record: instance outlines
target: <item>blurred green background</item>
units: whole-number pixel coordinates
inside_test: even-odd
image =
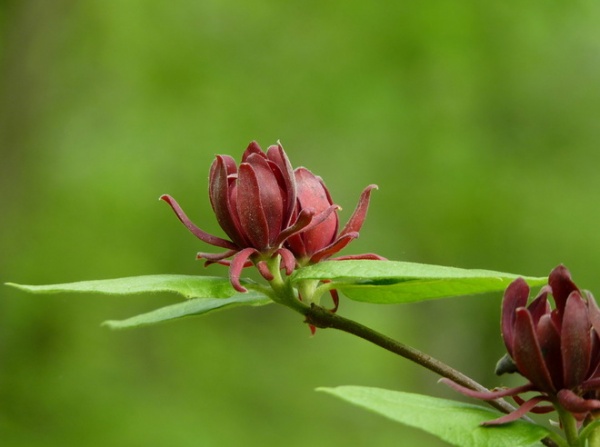
[[[600,104],[600,5],[596,2],[494,2],[456,1],[393,2],[186,0],[71,1],[9,0],[0,5],[0,195],[0,280],[36,284],[161,273],[225,275],[225,267],[204,268],[193,257],[208,247],[189,234],[158,196],[171,193],[203,229],[220,234],[206,195],[208,168],[216,153],[228,153],[238,159],[249,142],[255,138],[264,148],[280,139],[294,165],[305,165],[325,179],[345,221],[366,184],[379,184],[362,235],[344,253],[376,252],[392,259],[540,275],[565,262],[580,286],[600,292],[599,176]],[[435,439],[313,391],[318,386],[365,385],[454,397],[433,375],[351,336],[323,329],[313,338],[299,317],[281,307],[241,308],[179,323],[115,333],[99,326],[103,320],[123,318],[177,301],[173,295],[118,297],[65,295],[33,296],[3,286],[0,291],[0,438],[4,446],[248,446],[445,445]],[[496,378],[491,371],[503,351],[498,329],[499,294],[400,306],[369,306],[343,300],[339,311],[436,356],[490,386],[520,382],[517,378]]]

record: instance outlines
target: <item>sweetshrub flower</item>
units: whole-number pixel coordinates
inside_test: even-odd
[[[372,190],[378,187],[373,184],[366,187],[361,194],[359,201],[353,213],[344,227],[338,235],[339,221],[337,213],[332,213],[318,225],[292,235],[286,240],[285,245],[294,255],[298,266],[310,265],[329,258],[341,250],[357,237],[366,217]],[[297,204],[294,215],[300,215],[304,210],[311,209],[319,213],[334,206],[329,192],[322,179],[303,167],[299,167],[294,171],[297,188]],[[361,259],[384,260],[385,258],[375,254],[370,253],[364,254],[335,257],[331,260],[342,260]],[[336,290],[329,290],[334,303],[333,313],[338,309],[339,297]]]
[[[206,259],[206,264],[218,263],[230,266],[229,275],[233,287],[241,293],[247,290],[239,283],[242,268],[256,265],[262,276],[269,281],[274,278],[267,265],[267,261],[280,255],[281,265],[288,275],[298,266],[316,262],[330,256],[340,250],[357,236],[365,217],[372,185],[365,190],[355,213],[344,231],[337,237],[338,220],[336,212],[339,207],[332,202],[326,189],[320,180],[304,168],[293,170],[286,154],[280,144],[270,146],[265,153],[256,142],[251,142],[243,154],[239,167],[233,158],[227,155],[217,155],[210,169],[209,180],[209,192],[210,202],[219,224],[230,240],[224,239],[204,232],[190,220],[176,201],[169,194],[159,197],[169,204],[181,222],[199,239],[209,244],[225,249],[222,253],[198,253],[197,259]]]
[[[571,413],[580,423],[593,411],[600,410],[600,310],[592,294],[587,291],[582,291],[573,283],[570,273],[562,264],[550,273],[548,285],[542,288],[537,297],[528,305],[529,287],[522,278],[513,281],[504,294],[501,319],[502,335],[508,354],[498,362],[496,372],[500,374],[507,372],[517,372],[528,380],[527,384],[519,387],[481,393],[466,389],[446,379],[441,380],[469,397],[487,400],[512,396],[520,406],[515,412],[486,423],[492,425],[513,421],[528,412],[544,413],[559,409]],[[532,391],[538,394],[526,401],[520,398],[519,394]],[[555,308],[551,308],[548,298],[549,293],[553,297]],[[538,406],[541,402],[548,402],[553,405]]]

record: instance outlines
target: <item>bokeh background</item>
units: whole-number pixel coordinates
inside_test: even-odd
[[[158,196],[170,192],[204,229],[219,234],[206,194],[208,168],[217,152],[239,156],[252,139],[266,147],[280,139],[295,166],[304,165],[323,177],[347,219],[364,185],[379,184],[362,235],[344,253],[376,252],[393,259],[545,276],[559,262],[568,265],[579,285],[600,293],[599,168],[600,113],[600,4],[596,2],[514,2],[443,1],[397,2],[186,0],[71,1],[7,0],[0,5],[0,280],[36,284],[162,273],[225,275],[223,266],[202,267],[193,256],[207,247],[188,233]],[[434,438],[313,391],[318,386],[367,385],[455,398],[430,373],[350,336],[325,329],[312,338],[299,317],[280,307],[242,308],[176,323],[116,333],[99,326],[103,320],[129,317],[179,300],[171,295],[120,297],[69,295],[32,296],[3,286],[0,291],[0,438],[4,446],[248,446],[445,445]],[[344,300],[339,311],[436,356],[490,386],[519,382],[516,378],[496,378],[491,371],[503,351],[498,328],[500,294],[398,306],[369,306]]]

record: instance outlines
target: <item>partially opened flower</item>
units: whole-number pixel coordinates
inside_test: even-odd
[[[483,393],[467,390],[447,380],[443,381],[471,397],[489,400],[512,395],[521,406],[517,411],[487,424],[498,424],[515,420],[529,411],[541,413],[551,411],[558,406],[574,415],[577,420],[582,421],[592,411],[600,410],[600,340],[600,311],[593,296],[587,291],[582,292],[572,281],[569,271],[562,265],[555,268],[549,276],[549,283],[527,307],[529,288],[525,281],[520,278],[511,283],[505,293],[502,306],[502,334],[508,353],[498,364],[496,373],[517,372],[529,380],[526,385],[515,388]],[[540,393],[527,401],[517,396],[529,390]],[[555,308],[551,309],[548,299],[549,293],[554,298]],[[544,401],[553,405],[537,406]]]
[[[244,152],[241,163],[238,167],[233,158],[227,155],[218,155],[211,166],[209,180],[209,191],[210,201],[220,226],[231,239],[227,240],[204,232],[191,221],[172,197],[168,195],[161,196],[172,208],[180,220],[196,237],[209,244],[226,249],[222,254],[198,253],[198,258],[207,259],[207,264],[217,262],[230,266],[230,280],[236,290],[245,291],[239,281],[241,270],[245,267],[256,264],[265,279],[271,280],[272,276],[266,266],[265,261],[277,255],[281,256],[282,263],[288,274],[295,268],[295,260],[293,254],[281,246],[287,238],[300,231],[305,231],[322,222],[338,208],[332,205],[318,211],[308,207],[296,213],[297,188],[295,177],[290,163],[281,145],[270,146],[265,154],[256,142],[252,142]],[[231,261],[224,260],[233,256]]]
[[[285,245],[293,254],[299,266],[313,264],[329,258],[341,250],[357,237],[366,217],[371,191],[378,187],[374,185],[369,185],[364,189],[354,212],[343,229],[338,235],[339,223],[337,212],[331,214],[319,224],[291,236],[286,240]],[[307,210],[313,210],[318,214],[334,206],[329,192],[322,179],[303,167],[299,167],[294,171],[297,188],[297,203],[294,215],[300,215]],[[385,260],[380,255],[370,254],[352,255],[333,258],[333,260],[368,259],[375,260]],[[333,311],[336,312],[339,302],[339,298],[336,290],[330,290],[334,305]]]

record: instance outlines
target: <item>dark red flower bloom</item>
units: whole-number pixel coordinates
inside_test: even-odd
[[[546,412],[548,407],[537,407],[538,403],[545,401],[562,407],[581,421],[592,411],[600,409],[600,322],[600,311],[593,296],[587,291],[582,291],[573,283],[569,271],[562,265],[555,268],[549,276],[549,284],[543,288],[535,299],[528,306],[529,287],[522,277],[511,283],[505,293],[502,305],[502,334],[508,353],[497,365],[497,373],[517,372],[530,381],[526,386],[487,393],[480,393],[465,389],[446,380],[445,382],[469,396],[487,400],[513,395],[522,408],[516,412],[489,423],[495,424],[513,421],[527,411]],[[541,394],[525,402],[517,395],[527,391],[536,391]],[[551,309],[548,299],[551,293],[555,303],[555,309]]]
[[[283,266],[289,275],[295,267],[295,258],[289,250],[282,247],[285,240],[297,232],[309,230],[324,221],[336,210],[337,206],[333,205],[317,210],[307,207],[296,213],[297,192],[296,179],[290,163],[281,145],[270,146],[265,154],[256,142],[252,142],[244,152],[241,163],[238,167],[232,157],[225,155],[218,155],[210,168],[209,187],[210,202],[220,225],[231,240],[227,240],[208,234],[192,223],[175,200],[169,195],[161,196],[172,208],[182,223],[196,236],[205,242],[227,250],[221,254],[199,253],[197,257],[207,259],[207,264],[217,262],[230,266],[230,280],[237,291],[245,291],[239,281],[241,270],[255,263],[264,277],[269,280],[273,278],[265,265],[265,261],[275,255],[281,255]],[[224,260],[233,255],[231,262]]]

